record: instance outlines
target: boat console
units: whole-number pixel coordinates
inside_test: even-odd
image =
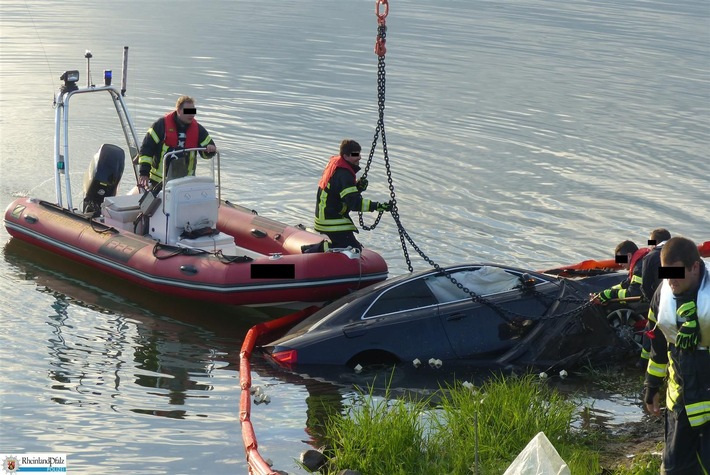
[[[150,219],[150,223],[147,232],[154,239],[162,243],[184,247],[195,247],[202,248],[201,243],[209,243],[211,250],[233,251],[235,245],[233,237],[217,231],[216,226],[218,215],[218,203],[214,181],[209,177],[187,176],[167,181],[156,197],[162,203]]]

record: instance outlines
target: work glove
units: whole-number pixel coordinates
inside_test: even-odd
[[[660,387],[647,386],[645,387],[644,396],[644,400],[646,404],[653,404],[653,400],[655,395],[658,394]]]
[[[389,201],[388,202],[378,203],[377,202],[376,211],[381,212],[386,212],[391,211],[392,207],[392,203],[393,202]]]
[[[698,323],[697,318],[693,320],[687,321],[681,325],[676,336],[675,347],[685,350],[694,348],[698,345],[699,339]]]
[[[359,192],[363,192],[367,189],[368,185],[368,181],[366,177],[362,177],[356,181],[356,187]]]
[[[697,309],[695,303],[691,301],[684,304],[679,307],[676,312],[680,320],[686,320],[679,329],[676,337],[675,346],[681,349],[690,349],[696,347],[699,341],[699,328],[697,318]]]
[[[598,294],[599,302],[603,305],[607,304],[607,301],[611,299],[612,290],[610,289],[606,289]]]

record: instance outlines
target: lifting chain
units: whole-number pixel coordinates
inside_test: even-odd
[[[589,306],[589,302],[564,313],[540,317],[533,317],[512,312],[474,292],[466,287],[445,271],[422,251],[407,232],[401,222],[398,210],[396,197],[389,160],[386,137],[384,120],[386,81],[385,56],[386,52],[386,18],[389,12],[389,5],[388,0],[376,0],[376,13],[378,25],[376,41],[374,50],[378,57],[377,80],[378,114],[378,120],[367,162],[361,177],[366,178],[372,162],[378,141],[381,135],[385,169],[389,187],[391,208],[390,212],[396,224],[404,256],[409,272],[413,272],[413,268],[407,247],[407,241],[417,253],[432,267],[443,274],[461,290],[471,296],[473,301],[489,307],[495,311],[503,320],[512,325],[520,326],[524,325],[525,321],[534,318],[539,321],[554,318],[561,318],[581,312]],[[550,299],[547,295],[530,289],[531,294],[542,300],[549,301],[551,306],[556,301],[572,303],[580,300],[559,297]],[[368,231],[375,230],[381,219],[384,212],[380,211],[373,224],[369,226],[364,223],[362,212],[358,212],[359,223],[361,228]]]
[[[394,187],[388,153],[384,120],[386,81],[385,59],[386,51],[386,18],[389,12],[389,5],[388,0],[377,0],[375,11],[378,23],[377,34],[374,50],[378,57],[377,89],[378,105],[378,120],[368,158],[362,177],[366,178],[374,156],[378,140],[381,134],[385,168],[390,192],[391,213],[398,228],[402,248],[409,272],[414,272],[407,248],[405,238],[415,247],[421,255],[422,253],[407,234],[400,221],[397,206],[396,195]],[[375,229],[381,220],[383,212],[380,212],[371,226],[365,225],[362,212],[358,212],[359,223],[362,229],[369,231]]]

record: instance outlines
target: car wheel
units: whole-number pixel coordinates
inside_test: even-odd
[[[616,308],[609,312],[606,317],[608,323],[615,331],[620,339],[634,348],[640,349],[642,346],[643,333],[647,321],[645,317],[631,308]]]
[[[388,366],[399,363],[399,359],[394,354],[381,350],[369,350],[360,353],[353,357],[347,362],[347,366],[353,368],[358,365],[362,367],[384,365]]]

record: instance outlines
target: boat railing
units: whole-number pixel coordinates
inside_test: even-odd
[[[65,202],[67,210],[74,211],[70,175],[69,144],[69,102],[73,95],[100,92],[107,92],[111,97],[119,119],[130,157],[136,157],[139,151],[137,134],[123,97],[126,91],[127,59],[128,47],[124,47],[122,65],[123,71],[122,75],[121,90],[112,84],[112,75],[110,70],[104,70],[104,85],[90,85],[90,70],[88,61],[92,56],[88,50],[85,56],[87,60],[87,87],[78,87],[79,74],[78,70],[65,71],[61,78],[64,82],[57,93],[54,100],[55,110],[54,159],[56,204],[61,207],[65,207]],[[138,180],[136,167],[132,167],[135,175],[135,184]]]

